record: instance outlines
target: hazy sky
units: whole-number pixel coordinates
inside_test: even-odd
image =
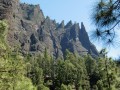
[[[92,11],[92,9],[94,5],[97,0],[21,0],[19,1],[31,4],[39,4],[45,16],[49,16],[51,19],[55,19],[57,22],[61,22],[63,19],[65,22],[66,23],[71,20],[74,22],[79,22],[79,23],[83,22],[85,26],[88,33],[89,34],[91,30],[95,29],[90,18]],[[120,56],[119,52],[120,50],[119,46],[118,46],[114,48],[108,48],[109,54],[108,52],[108,56],[111,56],[115,58],[119,56]],[[91,42],[96,45],[97,49],[100,50],[102,48],[101,43],[102,42],[97,43],[95,42]]]

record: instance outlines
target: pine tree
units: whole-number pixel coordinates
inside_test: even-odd
[[[11,51],[9,45],[8,47],[6,39],[7,33],[7,25],[5,21],[0,21],[0,90],[24,90],[22,89],[27,90],[33,90],[37,89],[32,85],[31,80],[26,77],[25,76],[26,73],[25,68],[26,66],[23,60],[23,57],[18,53],[16,54]]]
[[[120,7],[120,1],[118,0],[100,0],[95,4],[94,9],[92,13],[92,16],[93,24],[94,22],[97,28],[94,32],[93,35],[95,39],[96,37],[103,41],[108,45],[110,44],[114,44],[114,41],[117,41],[115,40],[117,29],[118,28],[119,30],[119,26],[120,20],[119,21],[120,15],[120,11],[119,13]]]

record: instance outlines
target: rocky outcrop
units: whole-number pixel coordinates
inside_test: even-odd
[[[84,46],[88,51],[88,53],[92,54],[93,55],[98,55],[97,49],[95,47],[90,41],[87,33],[84,25],[82,21],[81,26],[81,28],[79,32],[79,39],[83,47]]]
[[[63,57],[66,50],[67,49],[72,52],[75,53],[82,55],[85,55],[89,53],[96,56],[98,55],[98,53],[95,47],[90,41],[84,25],[81,22],[81,26],[80,28],[79,23],[72,23],[72,21],[69,21],[65,26],[64,21],[64,20],[60,23],[56,23],[56,21],[55,20],[51,20],[48,16],[45,18],[43,13],[39,5],[37,5],[21,4],[16,0],[1,0],[0,3],[0,19],[7,19],[8,21],[12,21],[13,23],[9,22],[11,23],[9,24],[12,29],[13,30],[9,31],[8,40],[11,46],[15,46],[16,45],[20,46],[22,52],[25,53],[34,53],[36,54],[43,53],[45,49],[46,48],[49,54],[52,55],[57,58],[59,57]],[[8,7],[9,8],[10,6],[10,11],[6,11]],[[14,8],[16,9],[13,9]]]

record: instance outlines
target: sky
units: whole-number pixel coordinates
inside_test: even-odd
[[[90,37],[90,32],[95,29],[95,28],[92,22],[91,17],[92,12],[94,4],[99,0],[20,0],[20,2],[24,2],[30,4],[39,4],[40,6],[40,10],[41,8],[44,14],[44,16],[48,16],[52,19],[54,20],[55,18],[56,22],[59,22],[60,23],[63,19],[65,23],[69,22],[71,19],[73,23],[76,22],[80,23],[83,22]],[[119,50],[120,52],[120,50],[119,46],[113,48],[111,47],[107,48],[108,54],[109,57],[118,58],[120,55]],[[103,48],[104,48],[101,43],[102,42],[98,42],[90,41],[98,48],[96,49],[101,50]]]

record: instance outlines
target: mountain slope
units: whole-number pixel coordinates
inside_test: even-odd
[[[70,21],[65,25],[63,20],[61,23],[56,23],[56,21],[54,20],[52,20],[48,17],[45,18],[45,17],[39,5],[33,5],[25,4],[20,4],[19,1],[15,0],[1,0],[0,3],[1,7],[0,8],[0,15],[0,19],[7,19],[9,22],[10,28],[8,38],[9,44],[12,46],[18,46],[20,47],[22,52],[25,53],[34,53],[36,54],[43,53],[45,49],[46,48],[48,52],[49,53],[57,58],[59,57],[63,57],[64,54],[66,50],[67,49],[72,52],[75,53],[82,55],[87,55],[85,54],[89,53],[96,56],[98,55],[98,53],[95,47],[90,41],[88,35],[84,26],[82,22],[81,24],[81,28],[80,29],[79,23],[72,23],[72,21]],[[9,11],[7,11],[8,9],[9,7]]]

